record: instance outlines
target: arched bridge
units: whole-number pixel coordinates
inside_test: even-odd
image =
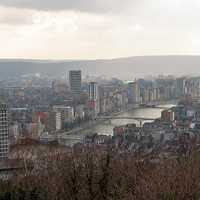
[[[151,108],[164,109],[169,109],[167,107],[161,106],[156,106]]]
[[[140,107],[143,108],[148,108],[161,109],[170,109],[168,107],[160,105],[144,105]]]
[[[101,116],[103,117],[98,117],[94,120],[105,120],[120,119],[127,119],[139,121],[152,121],[156,119],[154,118],[148,118],[138,117],[134,117],[126,116],[128,117],[124,116]]]

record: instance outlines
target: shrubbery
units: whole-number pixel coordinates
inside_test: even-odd
[[[182,157],[172,160],[164,160],[156,164],[152,164],[148,158],[144,160],[131,153],[120,153],[115,150],[110,149],[104,150],[100,150],[95,148],[88,148],[83,151],[78,153],[74,152],[70,154],[58,154],[54,156],[38,158],[34,169],[21,173],[9,180],[0,182],[0,199],[5,200],[66,200],[142,200],[196,200],[200,199],[200,157],[199,153],[193,153],[188,157]]]

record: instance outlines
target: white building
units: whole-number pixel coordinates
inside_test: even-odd
[[[74,108],[70,106],[58,105],[54,106],[53,105],[53,110],[56,112],[60,112],[61,114],[62,123],[72,123],[74,120]]]
[[[55,114],[56,120],[56,129],[57,131],[62,129],[62,119],[61,115],[62,117],[61,112],[56,112],[56,116]]]

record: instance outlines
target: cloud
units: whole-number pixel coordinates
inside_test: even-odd
[[[61,59],[66,58],[80,59],[87,58],[107,58],[137,55],[168,54],[189,54],[196,53],[200,48],[200,43],[199,39],[200,31],[199,25],[200,11],[200,4],[199,0],[194,0],[191,2],[187,0],[123,0],[0,0],[0,57],[55,58]]]
[[[135,0],[124,0],[126,1],[118,0],[0,0],[0,5],[5,6],[20,8],[25,8],[41,10],[48,10],[52,11],[59,10],[73,10],[83,12],[101,13],[108,12],[119,12],[128,7],[129,4]]]
[[[14,8],[5,9],[4,7],[0,7],[0,14],[1,12],[0,19],[0,24],[15,25],[21,25],[32,24],[33,22],[33,12],[31,12],[27,10],[22,10]]]

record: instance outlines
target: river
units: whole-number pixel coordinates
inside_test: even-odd
[[[135,123],[138,127],[140,125],[138,121],[131,119],[113,119],[111,120],[106,120],[101,122],[97,122],[96,124],[90,126],[90,128],[86,128],[83,130],[77,131],[75,135],[73,134],[68,134],[64,136],[61,143],[67,145],[72,145],[79,141],[80,139],[89,134],[96,133],[106,135],[113,135],[113,128],[117,126],[124,125],[131,123]],[[137,118],[145,118],[156,119],[161,117],[161,112],[164,110],[172,107],[176,105],[174,104],[167,104],[163,105],[160,106],[162,106],[162,110],[161,108],[136,108],[130,111],[122,113],[116,117],[125,117],[130,118],[128,117]]]
[[[91,128],[85,129],[81,131],[80,132],[78,135],[86,135],[90,133],[95,133],[107,135],[112,135],[113,133],[113,128],[117,126],[124,125],[131,123],[134,123],[139,126],[139,122],[135,120],[131,119],[112,119],[95,125]],[[118,117],[123,117],[144,118],[151,118],[156,119],[161,117],[161,113],[164,109],[165,108],[170,108],[174,106],[174,104],[169,104],[165,105],[162,105],[163,109],[157,108],[137,108],[133,110],[126,112],[117,116]]]

